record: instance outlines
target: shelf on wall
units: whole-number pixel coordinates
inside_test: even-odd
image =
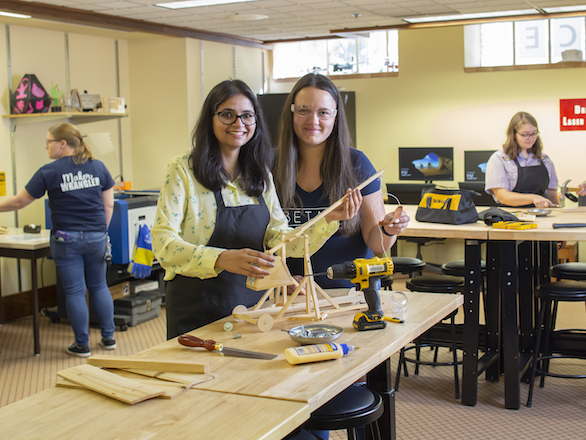
[[[48,113],[16,114],[4,115],[1,117],[11,119],[14,125],[24,125],[37,123],[43,120],[48,121],[62,119],[68,119],[71,123],[78,124],[94,122],[121,118],[129,116],[127,113],[109,113],[87,112],[46,112]]]

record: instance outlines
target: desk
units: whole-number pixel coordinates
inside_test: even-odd
[[[552,223],[586,223],[586,212],[563,212],[554,208],[549,216],[536,218],[537,229],[521,230],[490,229],[487,251],[487,290],[500,292],[502,302],[503,362],[505,381],[505,408],[510,409],[519,409],[521,404],[520,395],[520,379],[528,368],[533,354],[534,309],[533,290],[535,285],[549,281],[549,270],[557,241],[586,241],[586,228],[567,228],[553,229]],[[536,261],[533,257],[538,246],[538,256]],[[516,211],[513,207],[507,211]],[[535,267],[540,270],[535,273]]]
[[[6,438],[23,440],[37,438],[49,439],[78,438],[92,439],[115,438],[125,439],[144,438],[188,438],[186,432],[197,433],[197,438],[221,438],[232,440],[280,439],[308,419],[311,413],[365,374],[387,365],[390,356],[463,304],[463,296],[410,292],[406,324],[389,324],[385,330],[359,332],[353,329],[352,320],[355,312],[341,313],[328,317],[327,323],[340,325],[345,331],[338,341],[362,347],[339,360],[292,366],[285,360],[284,349],[297,345],[282,329],[300,325],[299,321],[281,322],[268,332],[262,333],[253,325],[245,322],[235,323],[232,332],[224,332],[223,324],[234,319],[224,318],[190,333],[199,337],[216,340],[230,347],[279,354],[277,359],[270,361],[231,357],[182,346],[173,339],[137,354],[141,358],[164,358],[208,363],[215,379],[199,385],[174,399],[156,399],[129,406],[88,391],[53,388],[0,409],[0,424],[3,433],[16,433]],[[390,414],[387,410],[381,422],[384,439],[394,438],[394,425],[390,426]],[[18,414],[25,414],[26,421],[15,419]],[[239,332],[243,334],[240,340],[231,337]],[[107,408],[118,410],[105,415]],[[389,293],[381,290],[383,296]]]
[[[586,228],[571,228],[553,229],[552,223],[586,223],[586,212],[563,212],[554,208],[549,216],[536,218],[538,229],[520,230],[507,230],[488,227],[482,222],[463,225],[450,225],[416,222],[415,217],[417,206],[404,206],[405,212],[412,218],[403,236],[465,239],[465,257],[467,269],[465,299],[465,315],[463,349],[462,404],[474,406],[477,401],[477,381],[480,373],[486,371],[487,379],[497,381],[500,375],[500,367],[501,339],[505,386],[505,408],[517,410],[520,406],[520,385],[519,376],[527,366],[531,357],[533,326],[532,301],[533,295],[533,261],[531,256],[534,242],[540,243],[541,272],[539,282],[548,281],[548,270],[552,253],[550,241],[586,241]],[[483,240],[487,242],[486,345],[486,353],[478,358],[480,264],[480,244]],[[517,308],[517,292],[524,307]],[[388,213],[395,208],[391,205],[385,205]],[[512,213],[521,209],[509,208]],[[486,207],[477,207],[479,213]]]
[[[8,228],[8,233],[0,236],[0,257],[19,258],[29,259],[31,262],[31,282],[32,304],[33,327],[34,343],[34,355],[40,355],[39,320],[39,305],[38,286],[37,267],[36,260],[39,258],[50,256],[50,230],[42,230],[40,234],[24,234],[20,228]]]
[[[115,439],[119,440],[176,439],[214,440],[219,439],[234,440],[281,439],[310,417],[310,412],[307,403],[244,396],[200,390],[189,390],[174,399],[153,399],[131,406],[90,391],[53,387],[0,409],[1,430],[0,437],[13,440],[56,440],[75,439],[94,440]]]
[[[462,225],[453,225],[419,222],[415,220],[417,206],[413,205],[404,206],[404,211],[412,218],[402,236],[419,237],[455,238],[465,239],[465,256],[467,272],[464,295],[464,322],[462,392],[462,403],[473,406],[477,403],[477,381],[480,374],[486,370],[489,380],[498,380],[500,372],[498,366],[500,347],[500,304],[497,293],[493,292],[487,298],[487,306],[486,327],[487,333],[485,354],[479,358],[479,316],[480,293],[482,282],[480,267],[481,255],[481,244],[488,240],[490,228],[481,222]],[[392,205],[385,205],[388,213],[396,208]]]

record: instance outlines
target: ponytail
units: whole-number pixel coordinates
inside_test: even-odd
[[[69,147],[70,147],[74,150],[73,159],[76,164],[82,164],[89,160],[89,161],[93,161],[94,157],[89,147],[82,137],[77,127],[69,123],[61,123],[53,126],[47,131],[58,141],[65,141]]]

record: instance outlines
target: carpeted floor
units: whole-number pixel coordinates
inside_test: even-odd
[[[528,385],[522,384],[522,407],[517,411],[504,409],[504,380],[494,383],[479,379],[478,404],[473,407],[464,406],[454,398],[452,369],[448,367],[422,367],[419,376],[413,375],[413,366],[409,365],[409,378],[402,377],[396,399],[397,435],[399,439],[468,440],[472,439],[559,440],[586,439],[586,380],[547,378],[545,388],[536,388],[532,408],[525,407]],[[72,340],[72,334],[68,321],[54,324],[47,318],[41,317],[41,356],[33,356],[32,317],[0,325],[0,407],[52,386],[55,382],[58,370],[85,363],[85,360],[67,354],[64,349]],[[116,331],[117,348],[113,353],[98,346],[99,329],[91,328],[91,349],[94,354],[106,354],[131,355],[165,340],[164,308],[160,317],[131,328],[124,332]],[[582,307],[560,311],[559,327],[570,321],[569,327],[586,328],[586,316]],[[586,361],[563,361],[563,364],[553,365],[552,369],[565,372],[580,371],[586,374]],[[331,440],[346,440],[345,431],[331,432]],[[446,349],[442,349],[440,356],[451,356]]]

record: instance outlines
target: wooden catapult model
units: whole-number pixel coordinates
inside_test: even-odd
[[[339,313],[364,308],[364,296],[359,292],[338,298],[333,298],[315,283],[309,252],[309,237],[304,232],[343,203],[346,195],[311,220],[287,234],[283,233],[280,243],[264,253],[275,256],[275,265],[270,270],[270,274],[263,279],[247,278],[246,284],[248,288],[258,291],[267,290],[256,305],[249,309],[242,305],[235,307],[232,314],[233,318],[237,321],[246,321],[255,325],[263,332],[269,331],[273,326],[274,321],[287,320],[303,320],[322,321],[330,314]],[[300,283],[292,276],[286,264],[286,245],[291,242],[302,237],[304,241],[304,278]],[[354,189],[360,190],[376,179],[382,177],[385,168],[363,182]],[[305,304],[300,302],[293,304],[297,297],[304,290],[306,299]],[[296,289],[289,297],[286,290],[289,285],[295,285]],[[273,304],[261,308],[272,295]],[[318,300],[318,292],[324,299]]]

